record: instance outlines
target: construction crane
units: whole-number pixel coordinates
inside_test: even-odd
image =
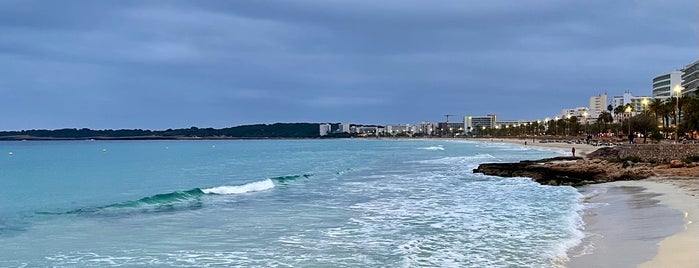
[[[445,126],[444,132],[445,130],[448,136],[449,134],[450,136],[450,132],[449,117],[451,116],[455,116],[452,114],[446,114],[444,115],[446,119]]]
[[[446,118],[446,122],[447,126],[449,122],[449,117],[451,116],[455,116],[452,114],[446,114],[444,115]]]

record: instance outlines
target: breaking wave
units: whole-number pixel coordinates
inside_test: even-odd
[[[443,151],[445,150],[443,146],[441,145],[436,145],[438,146],[421,147],[417,149],[426,150],[439,151]]]
[[[50,215],[73,214],[101,214],[113,212],[158,212],[171,211],[179,209],[194,209],[202,207],[201,198],[206,195],[232,195],[263,191],[271,189],[275,187],[275,183],[283,184],[301,178],[308,178],[312,176],[311,174],[302,174],[304,175],[281,176],[234,186],[222,186],[207,188],[196,188],[184,191],[178,191],[153,195],[136,200],[115,203],[99,207],[85,208],[59,213],[45,212],[39,212],[36,214]]]

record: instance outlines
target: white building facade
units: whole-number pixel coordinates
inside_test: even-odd
[[[699,60],[691,64],[686,66],[683,70],[682,79],[682,83],[681,85],[683,89],[682,94],[686,94],[690,93],[695,92],[699,89]]]
[[[319,127],[319,135],[322,136],[327,136],[331,131],[331,125],[329,124],[320,124]]]
[[[682,79],[683,71],[673,71],[673,72],[662,74],[655,77],[652,81],[652,94],[653,98],[658,98],[662,100],[675,96],[672,90],[682,85]]]
[[[497,116],[494,114],[483,116],[464,116],[464,131],[469,133],[477,129],[488,128],[492,129],[496,127],[497,121]]]
[[[607,111],[607,95],[605,94],[600,94],[597,96],[590,97],[588,117],[591,118],[595,119],[599,117],[599,115],[606,111]]]

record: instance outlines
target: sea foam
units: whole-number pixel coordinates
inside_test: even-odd
[[[274,182],[270,179],[267,179],[259,181],[253,182],[242,185],[236,186],[223,186],[215,187],[211,188],[201,189],[203,193],[210,194],[226,195],[235,194],[239,194],[251,192],[255,192],[262,191],[274,188],[275,186]]]

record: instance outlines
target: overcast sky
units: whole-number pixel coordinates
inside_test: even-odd
[[[636,95],[649,95],[653,76],[678,69],[699,59],[699,1],[690,0],[478,1],[415,0],[161,1],[0,1],[0,130],[47,128],[139,128],[220,127],[256,123],[293,122],[408,123],[443,120],[446,113],[460,116],[496,113],[500,119],[536,119],[553,116],[565,107],[588,106],[589,97],[602,93],[618,95],[629,89]]]

